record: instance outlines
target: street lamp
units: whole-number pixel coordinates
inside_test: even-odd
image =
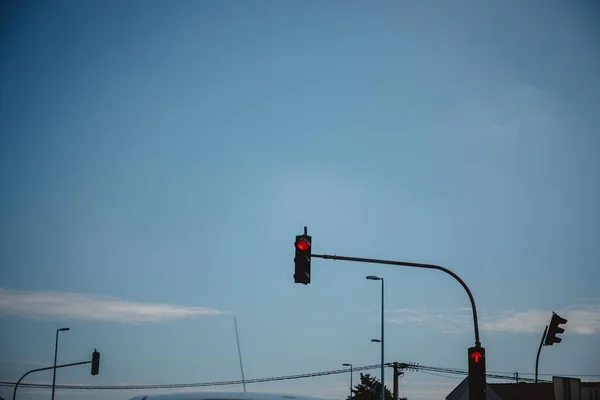
[[[367,280],[381,281],[381,337],[379,341],[381,344],[381,400],[385,400],[385,395],[384,372],[385,374],[384,365],[385,361],[384,360],[384,279],[380,277],[371,275],[366,277]],[[372,340],[373,342],[377,342],[377,340]]]
[[[53,372],[52,394],[52,395],[51,399],[54,400],[55,389],[56,373],[57,358],[58,340],[59,332],[64,331],[68,331],[71,329],[67,327],[63,327],[56,330],[55,351],[54,359]]]
[[[350,399],[352,399],[353,395],[352,389],[353,387],[353,365],[348,363],[344,363],[343,366],[347,366],[350,367]]]

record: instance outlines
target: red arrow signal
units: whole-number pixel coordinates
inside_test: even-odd
[[[480,359],[484,358],[483,357],[482,353],[476,350],[471,354],[470,358],[474,359],[475,363],[478,363]]]

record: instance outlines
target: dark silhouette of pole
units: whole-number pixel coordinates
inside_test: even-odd
[[[393,385],[393,400],[398,400],[399,396],[398,391],[398,387],[399,369],[398,362],[394,362],[393,365],[393,380],[394,378]]]
[[[56,330],[55,350],[54,359],[53,377],[52,390],[52,394],[51,399],[54,400],[55,391],[56,371],[57,358],[58,344],[58,340],[59,332],[64,331],[68,331],[71,329],[67,327],[63,327],[65,328],[60,328]]]
[[[538,381],[539,361],[540,355],[543,345],[548,329],[548,325],[547,325],[542,336],[536,357],[535,370],[535,377],[536,395],[536,399],[539,400],[539,385]]]
[[[34,372],[42,371],[67,367],[86,364],[89,364],[93,361],[83,361],[85,362],[80,362],[60,365],[42,368],[34,369],[27,372],[23,375],[20,378],[15,385],[13,392],[13,400],[17,399],[16,398],[17,389],[22,380],[28,375]]]
[[[336,260],[357,262],[381,264],[401,266],[420,268],[439,270],[453,277],[457,281],[458,281],[467,293],[471,304],[473,317],[475,341],[475,346],[480,347],[481,345],[479,335],[479,330],[476,305],[472,294],[469,288],[463,280],[456,274],[452,271],[444,267],[436,265],[398,261],[363,258],[321,254],[311,254],[311,257]]]
[[[367,280],[381,281],[381,334],[380,332],[381,338],[380,342],[381,344],[381,400],[385,400],[385,366],[384,339],[384,278],[376,276],[371,275],[366,277]]]
[[[238,350],[238,354],[241,372],[243,387],[244,392],[246,392],[246,387],[244,373],[242,361],[242,357],[240,345],[238,332],[237,325],[237,321],[235,317],[234,318],[234,323],[236,335],[237,346]]]
[[[385,387],[384,383],[385,377],[385,366],[384,343],[384,280],[385,279],[381,278],[381,375],[381,400],[385,400]]]

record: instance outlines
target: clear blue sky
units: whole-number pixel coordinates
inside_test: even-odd
[[[0,8],[0,380],[13,381],[29,369],[53,364],[55,328],[70,327],[60,338],[59,364],[89,359],[95,347],[102,353],[101,374],[92,378],[88,366],[59,370],[57,383],[110,385],[207,382],[240,378],[232,316],[237,317],[247,379],[378,363],[380,348],[369,339],[379,337],[380,286],[364,277],[374,273],[386,279],[386,360],[465,369],[473,336],[466,295],[454,280],[439,272],[314,260],[311,286],[293,284],[293,239],[307,224],[315,252],[437,263],[455,270],[471,286],[480,309],[482,341],[488,352],[488,370],[531,375],[541,333],[553,310],[569,319],[562,344],[543,349],[541,374],[600,374],[600,218],[599,214],[600,130],[600,9],[594,1],[514,1],[301,2],[116,1],[2,2]],[[333,377],[252,385],[249,389],[314,394],[338,400],[347,394],[348,374]],[[415,400],[443,399],[461,379],[410,372],[401,381],[401,394]],[[92,400],[126,399],[137,392],[84,392]],[[23,399],[48,399],[49,390],[23,390]],[[51,373],[38,373],[26,381],[51,383]],[[59,391],[56,399],[83,396],[79,392]],[[0,396],[10,397],[10,388],[0,386]]]

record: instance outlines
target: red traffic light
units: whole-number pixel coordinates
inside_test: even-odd
[[[486,364],[485,349],[479,345],[475,345],[477,346],[468,348],[468,363],[469,373],[468,377],[469,379],[469,398],[475,400],[483,400],[487,399],[486,370]]]
[[[483,357],[482,353],[476,350],[471,354],[470,358],[471,356],[472,360],[473,358],[475,363],[478,363],[480,359],[483,359]]]
[[[308,251],[310,248],[310,242],[307,240],[303,238],[299,238],[296,242],[296,248],[301,251]]]

